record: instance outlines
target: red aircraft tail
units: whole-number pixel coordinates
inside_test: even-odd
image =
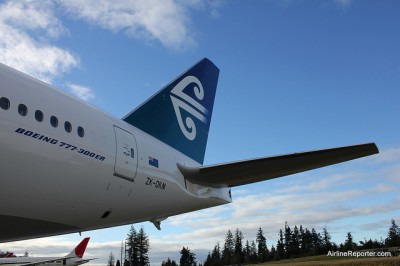
[[[90,237],[88,237],[84,239],[75,247],[75,249],[70,252],[67,256],[68,257],[72,257],[76,256],[77,257],[82,258],[86,249],[88,243],[90,239]]]

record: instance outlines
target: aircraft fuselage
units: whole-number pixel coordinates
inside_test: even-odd
[[[2,230],[0,242],[95,229],[149,220],[156,221],[178,214],[231,202],[228,188],[205,188],[185,181],[177,166],[177,162],[193,166],[199,164],[162,142],[119,119],[113,117],[82,101],[65,94],[44,83],[0,64],[0,148],[1,183],[0,188],[0,223]]]

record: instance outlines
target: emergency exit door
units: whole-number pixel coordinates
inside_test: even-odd
[[[114,175],[118,177],[126,179],[133,182],[136,175],[137,169],[138,157],[136,141],[133,135],[127,131],[124,130],[114,125],[114,129],[116,140],[116,151],[114,171]]]

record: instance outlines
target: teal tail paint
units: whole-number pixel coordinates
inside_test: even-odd
[[[210,125],[213,108],[219,73],[219,69],[208,59],[204,58],[162,89],[141,105],[123,118],[124,121],[134,126],[151,135],[181,152],[199,163],[203,164]]]

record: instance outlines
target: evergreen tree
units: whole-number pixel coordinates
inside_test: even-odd
[[[332,244],[332,251],[334,251],[334,252],[339,250],[339,246],[334,242]]]
[[[314,228],[312,228],[311,232],[312,250],[315,255],[322,254],[322,237],[319,232],[318,234]]]
[[[350,232],[347,233],[346,240],[338,246],[337,244],[331,241],[331,237],[326,226],[323,229],[322,234],[317,232],[313,227],[311,231],[301,225],[298,228],[296,224],[292,232],[287,222],[285,222],[285,229],[280,229],[278,241],[276,247],[272,244],[270,252],[268,250],[265,237],[261,228],[257,230],[256,240],[251,242],[247,240],[244,247],[242,242],[243,238],[242,232],[237,228],[234,237],[229,229],[228,230],[222,252],[219,242],[208,255],[203,266],[231,265],[236,264],[253,264],[273,259],[278,260],[286,258],[325,254],[329,251],[354,251],[358,249],[372,249],[381,248],[385,246],[400,246],[400,229],[392,218],[387,238],[379,240],[365,239],[359,242],[360,246],[355,243]],[[185,253],[185,250],[191,254],[189,249],[185,248],[181,251],[182,257]],[[263,258],[264,251],[269,255]],[[163,265],[168,266],[167,262]],[[180,264],[183,265],[192,265],[190,264]],[[133,265],[123,265],[127,266]]]
[[[234,261],[232,261],[236,264],[242,264],[244,261],[243,246],[242,242],[243,238],[243,235],[241,231],[237,228],[235,232],[234,243]]]
[[[277,245],[277,254],[276,259],[279,260],[285,258],[285,248],[283,236],[283,232],[281,228],[279,232],[279,237]]]
[[[355,243],[353,242],[353,238],[350,232],[347,233],[347,238],[346,238],[344,246],[344,250],[347,251],[354,250],[354,247]]]
[[[303,254],[309,255],[314,252],[313,236],[311,232],[306,228],[303,235],[302,244],[304,247],[304,249],[305,253]]]
[[[234,253],[234,249],[235,245],[234,243],[233,236],[230,230],[228,230],[227,235],[225,241],[224,247],[222,253],[222,264],[228,265],[232,264],[232,260]]]
[[[307,243],[305,230],[303,229],[302,225],[300,225],[299,232],[300,236],[299,234],[300,239],[299,240],[300,250],[300,254],[303,255],[307,254],[308,253],[306,243]]]
[[[372,244],[373,248],[382,248],[384,245],[384,243],[382,239],[380,240],[382,241],[378,241],[377,239],[375,239]]]
[[[214,247],[214,248],[211,253],[209,253],[204,263],[204,266],[217,266],[222,264],[221,253],[220,246],[218,242]]]
[[[256,263],[258,259],[256,244],[255,243],[253,239],[251,243],[250,253],[251,263]]]
[[[270,256],[271,260],[276,258],[277,254],[274,244],[273,246],[272,244],[270,252]]]
[[[292,253],[292,257],[298,257],[300,253],[300,245],[301,239],[299,230],[297,226],[296,224],[293,230],[291,246]]]
[[[195,254],[191,252],[189,248],[186,248],[184,246],[180,252],[181,256],[180,261],[180,266],[195,266],[197,265],[196,258]]]
[[[246,240],[246,243],[244,249],[244,262],[245,264],[249,264],[251,261],[251,248],[250,244],[248,240]]]
[[[284,242],[284,246],[285,250],[286,258],[291,258],[293,255],[293,248],[292,237],[293,233],[289,226],[287,222],[285,222],[285,227]]]
[[[331,237],[327,230],[326,225],[323,229],[323,236],[322,234],[323,240],[322,238],[323,242],[323,252],[326,253],[329,251],[331,251],[333,248],[331,241],[330,242]]]
[[[126,249],[127,256],[127,260],[124,266],[138,266],[139,264],[138,248],[137,237],[137,233],[133,225],[132,225],[129,232],[127,238],[126,243],[127,251]]]
[[[367,241],[364,237],[364,241],[361,241],[359,242],[361,246],[359,247],[362,249],[371,249],[382,248],[383,246],[384,245],[377,240],[375,239],[373,242],[371,238],[368,240]]]
[[[127,254],[128,256],[127,261],[129,266],[146,266],[150,264],[148,256],[148,251],[150,247],[148,237],[144,231],[143,227],[137,232],[132,224],[129,234],[128,232],[126,245],[127,247]]]
[[[222,258],[221,253],[221,251],[219,243],[217,243],[217,244],[214,248],[212,252],[211,257],[213,264],[214,265],[220,265],[221,263]]]
[[[148,254],[148,253],[150,246],[148,237],[144,231],[144,229],[142,226],[137,235],[137,246],[138,250],[139,266],[145,266],[150,265]]]
[[[168,257],[167,261],[163,261],[161,265],[162,266],[177,266],[176,262],[173,260],[171,261],[170,257],[169,259]]]
[[[109,258],[108,259],[107,266],[114,266],[115,264],[115,258],[113,252],[110,252]]]
[[[209,251],[206,259],[204,262],[204,266],[212,266],[214,265],[211,257],[211,253]]]
[[[209,252],[206,259],[204,263],[204,266],[213,266],[214,264],[214,263],[211,257],[211,253]]]
[[[260,226],[257,232],[256,236],[256,240],[258,248],[258,261],[261,262],[265,262],[268,258],[269,253],[267,248],[266,239],[264,236],[263,231]]]
[[[385,241],[387,247],[391,247],[400,246],[400,233],[399,226],[396,224],[394,219],[391,220],[391,225],[388,232],[388,235]]]

